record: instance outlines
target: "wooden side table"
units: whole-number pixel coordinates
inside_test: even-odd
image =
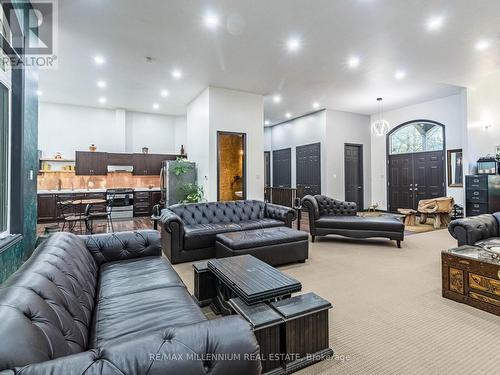
[[[247,305],[239,298],[233,298],[229,302],[233,310],[248,321],[252,327],[260,348],[260,352],[262,368],[262,374],[271,375],[286,374],[281,365],[281,355],[280,326],[283,322],[282,316],[267,304],[263,303],[255,305]]]
[[[281,353],[285,354],[282,365],[287,374],[293,372],[297,371],[327,358],[333,354],[333,350],[329,346],[329,323],[328,310],[332,308],[332,304],[328,301],[320,297],[313,293],[308,293],[271,303],[270,306],[278,312],[283,318],[285,323],[281,325]]]

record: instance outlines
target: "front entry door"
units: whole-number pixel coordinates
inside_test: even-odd
[[[345,144],[344,154],[345,168],[345,200],[349,202],[355,202],[360,210],[364,208],[364,202],[363,195],[364,197],[363,174],[363,146],[354,144]]]
[[[296,184],[297,188],[303,188],[303,195],[317,195],[321,194],[321,150],[320,143],[313,144],[296,147]]]
[[[395,212],[399,208],[408,208],[417,209],[419,201],[423,199],[428,199],[445,196],[444,173],[444,151],[430,151],[425,152],[406,154],[390,155],[388,160],[389,168],[388,181],[389,211]]]

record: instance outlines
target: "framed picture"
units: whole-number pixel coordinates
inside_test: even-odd
[[[448,178],[448,187],[463,187],[463,153],[462,149],[447,150],[447,156]]]

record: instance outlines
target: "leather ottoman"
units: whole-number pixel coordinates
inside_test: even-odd
[[[278,227],[274,228],[269,228],[245,231],[224,233],[216,235],[216,257],[219,258],[249,254],[273,266],[296,262],[304,262],[308,257],[308,250],[309,242],[307,233],[286,227]]]

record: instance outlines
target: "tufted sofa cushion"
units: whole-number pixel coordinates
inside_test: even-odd
[[[245,201],[215,202],[192,204],[181,204],[170,206],[169,209],[178,215],[185,225],[206,224],[238,223],[242,221],[246,221],[260,219],[264,218],[265,212],[265,203],[260,201],[247,200]]]
[[[89,341],[89,333],[95,301],[98,266],[87,249],[83,240],[72,234],[56,234],[43,243],[13,277],[0,287],[0,312],[1,322],[0,335],[3,342],[0,346],[0,369],[11,367],[20,363],[28,363],[41,362],[80,352],[86,349]]]
[[[346,202],[337,200],[326,196],[321,195],[317,195],[314,197],[318,204],[319,216],[332,215],[336,215],[355,216],[357,213],[357,207],[356,203],[352,202]]]

